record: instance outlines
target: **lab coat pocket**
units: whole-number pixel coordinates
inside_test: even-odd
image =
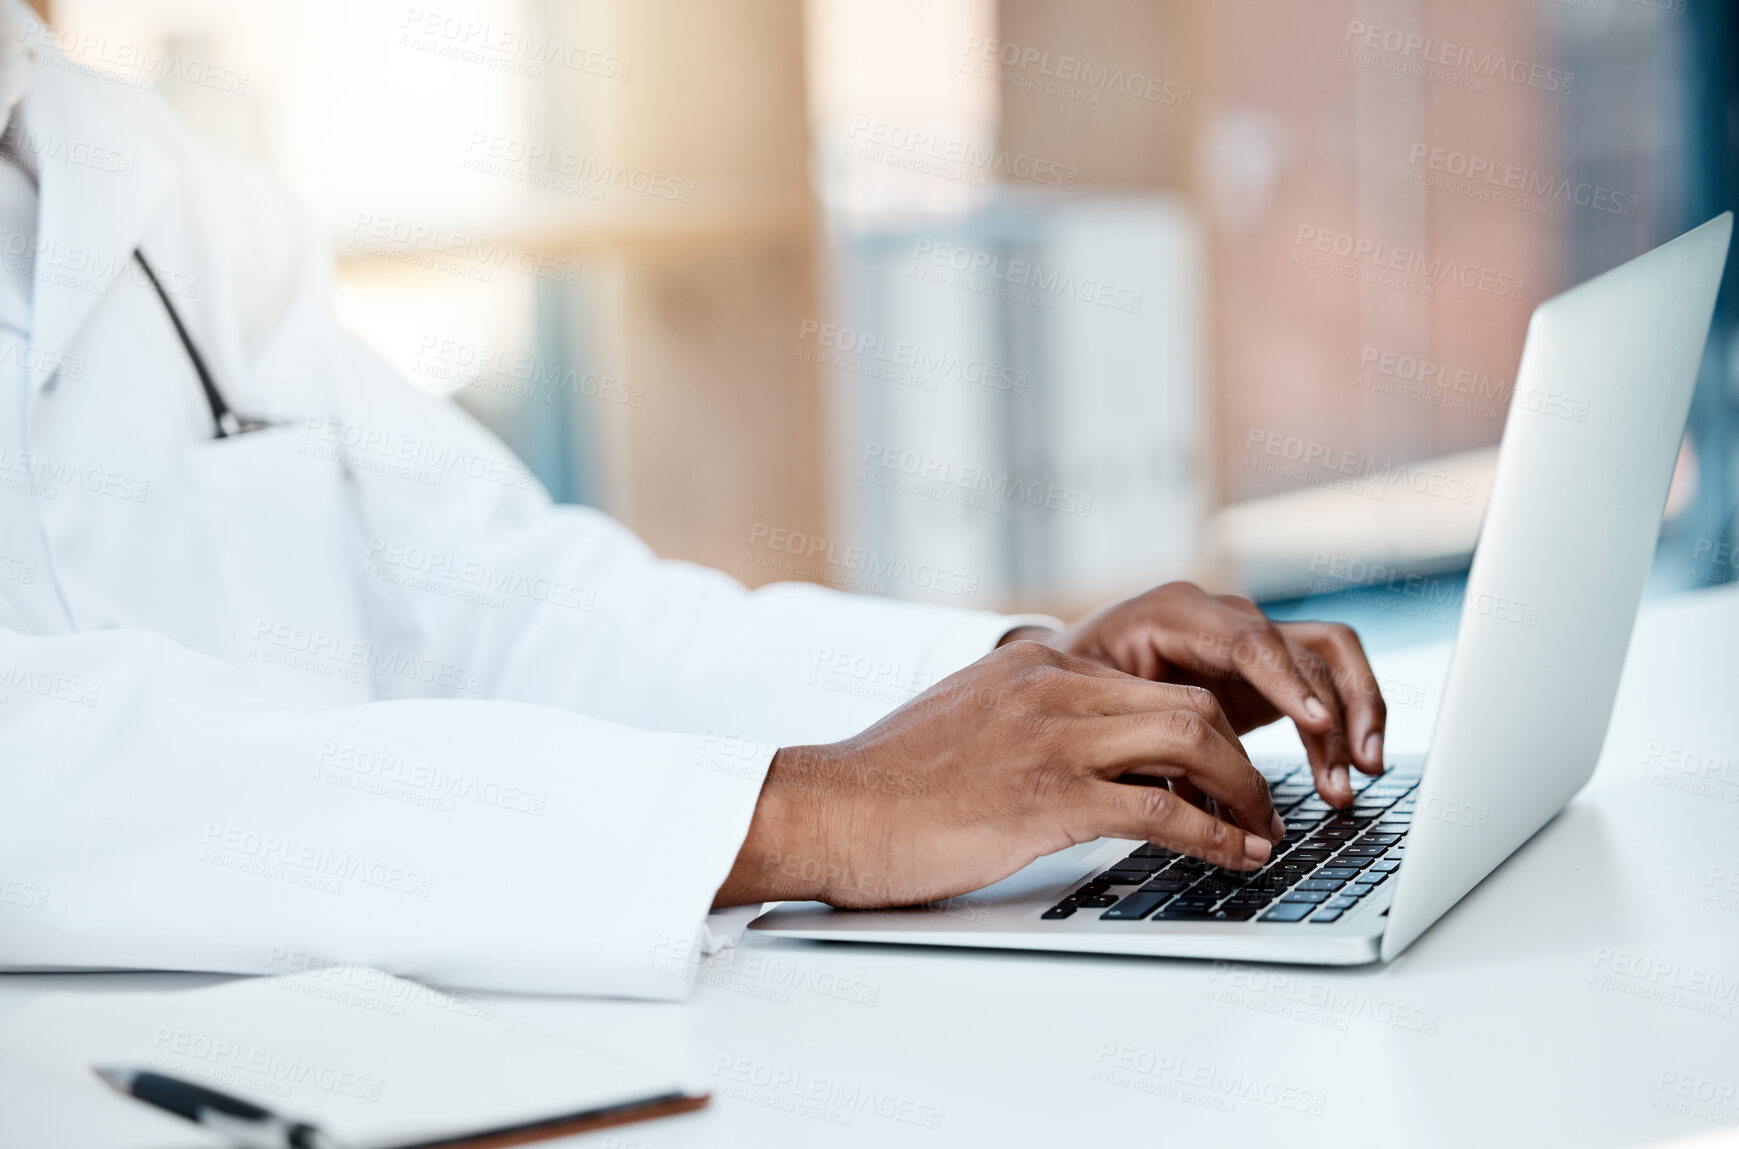
[[[369,656],[371,647],[359,586],[361,529],[351,479],[340,455],[291,424],[218,439],[187,448],[185,461],[232,607],[238,663],[271,679],[293,694],[319,703],[340,704],[369,700],[379,694]]]

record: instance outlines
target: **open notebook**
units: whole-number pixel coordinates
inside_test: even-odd
[[[637,1063],[498,1018],[486,1000],[437,990],[363,967],[330,966],[295,976],[248,979],[184,991],[48,994],[33,1000],[0,1024],[0,1055],[29,1061],[65,1081],[81,1077],[95,1090],[108,1090],[89,1070],[97,1064],[153,1070],[256,1102],[286,1117],[310,1121],[349,1149],[401,1149],[434,1145],[501,1146],[697,1108],[707,1099],[685,1095],[680,1082]]]

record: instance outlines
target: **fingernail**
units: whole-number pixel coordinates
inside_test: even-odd
[[[1277,840],[1285,835],[1285,824],[1277,812],[1272,816],[1271,823],[1271,835],[1273,839]]]
[[[1350,784],[1348,770],[1345,765],[1335,765],[1330,767],[1328,773],[1330,788],[1336,791],[1350,791]]]
[[[1265,863],[1271,855],[1272,849],[1271,845],[1267,840],[1255,835],[1247,834],[1245,839],[1244,852],[1248,860],[1257,863]]]
[[[1383,743],[1383,733],[1372,731],[1365,739],[1364,748],[1367,761],[1382,765]]]
[[[1305,700],[1304,707],[1306,715],[1313,721],[1319,722],[1328,720],[1330,716],[1326,707],[1316,696],[1310,696]]]

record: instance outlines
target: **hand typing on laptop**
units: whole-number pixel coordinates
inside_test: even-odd
[[[746,841],[715,905],[808,898],[848,907],[911,905],[977,890],[1052,852],[1100,837],[1146,840],[1235,870],[1261,866],[1285,828],[1237,735],[1285,715],[1295,720],[1321,796],[1336,806],[1352,802],[1347,766],[1381,774],[1384,705],[1359,641],[1349,628],[1329,623],[1271,623],[1252,603],[1178,582],[1117,604],[1061,631],[1030,627],[1011,633],[998,650],[937,684],[855,737],[828,745],[784,748],[774,757]],[[1119,783],[1127,773],[1168,781],[1169,787]]]

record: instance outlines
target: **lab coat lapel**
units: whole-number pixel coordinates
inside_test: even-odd
[[[40,209],[31,343],[37,353],[29,377],[33,394],[48,380],[110,285],[122,275],[140,275],[130,256],[163,199],[181,178],[180,163],[163,142],[159,126],[133,108],[134,101],[112,98],[105,89],[113,82],[77,72],[43,36],[34,37],[34,62],[27,91],[17,111],[28,145],[37,158]]]

